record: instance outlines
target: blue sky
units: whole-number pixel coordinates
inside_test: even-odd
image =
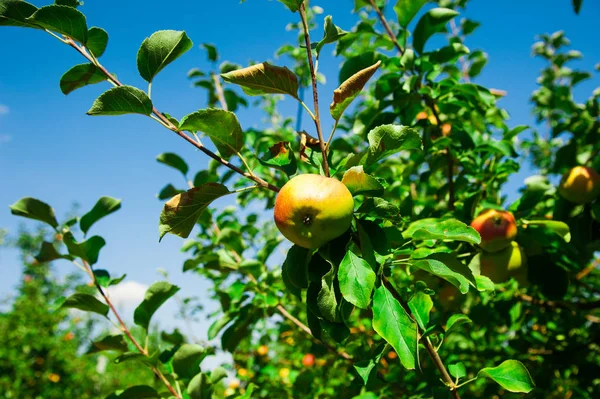
[[[89,210],[100,196],[107,195],[123,199],[123,209],[94,226],[92,233],[103,235],[109,245],[102,251],[99,266],[116,274],[127,273],[129,280],[148,285],[160,278],[155,269],[164,268],[182,289],[182,296],[202,295],[207,285],[199,279],[181,274],[181,264],[185,258],[179,251],[181,239],[168,235],[159,245],[157,227],[162,204],[154,195],[169,181],[181,187],[183,183],[178,173],[157,163],[154,158],[161,152],[177,152],[185,158],[193,171],[204,168],[207,158],[149,118],[138,116],[108,117],[89,117],[84,114],[95,98],[109,86],[105,84],[95,85],[64,96],[58,88],[59,77],[72,66],[84,60],[72,50],[41,31],[2,27],[0,37],[2,60],[0,64],[0,227],[14,232],[23,220],[10,215],[8,206],[23,196],[37,197],[51,204],[59,216],[64,215],[76,201],[82,212]],[[209,68],[209,63],[198,45],[207,42],[217,44],[221,58],[246,65],[250,60],[273,60],[274,51],[283,43],[295,43],[296,33],[285,31],[286,24],[298,18],[276,1],[249,0],[241,5],[238,0],[206,1],[179,1],[175,7],[153,0],[142,1],[86,0],[83,8],[90,26],[100,26],[110,33],[109,47],[100,61],[126,84],[146,87],[135,66],[137,49],[145,37],[160,29],[185,30],[194,42],[194,49],[161,72],[153,86],[153,99],[158,108],[179,117],[205,107],[205,92],[191,87],[185,73],[193,67]],[[531,47],[537,34],[565,30],[574,48],[583,52],[585,58],[572,66],[590,71],[600,58],[595,30],[600,12],[599,2],[585,0],[580,16],[574,15],[570,0],[508,0],[504,1],[472,0],[464,15],[483,24],[465,44],[472,49],[483,48],[489,55],[489,64],[475,82],[509,92],[501,103],[511,114],[510,125],[533,124],[529,95],[536,87],[535,79],[543,65],[542,61],[531,58]],[[322,17],[332,13],[334,22],[349,31],[357,20],[351,0],[312,1],[325,9],[313,38],[321,37]],[[14,251],[0,250],[0,299],[12,292],[20,274],[20,266]],[[320,70],[328,79],[328,83],[320,88],[324,116],[332,92],[337,86],[337,74],[341,60],[332,58],[330,45],[320,61]],[[255,109],[238,113],[243,127],[259,125],[263,115]],[[582,85],[576,90],[577,100],[583,101],[599,83],[598,74]],[[513,196],[525,177],[533,172],[525,168],[506,188],[506,193]],[[159,314],[165,323],[171,323],[172,305]],[[295,114],[295,103],[284,101],[283,111]],[[69,270],[72,265],[57,263],[58,269]],[[201,337],[207,327],[205,322],[199,329]],[[276,60],[277,65],[285,65],[286,60]],[[395,18],[390,7],[388,18]],[[32,1],[38,6],[45,5],[40,1]]]

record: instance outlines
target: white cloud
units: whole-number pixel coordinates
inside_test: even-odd
[[[128,310],[137,307],[142,301],[148,286],[135,281],[129,281],[110,287],[107,290],[111,300],[116,307],[120,309],[126,309]]]
[[[12,136],[7,134],[0,134],[0,145],[6,143],[10,142],[12,140]]]
[[[1,104],[0,105],[0,115],[4,115],[9,113],[10,110],[8,106]]]

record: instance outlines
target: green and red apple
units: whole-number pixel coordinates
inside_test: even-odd
[[[471,226],[481,235],[481,241],[480,246],[484,251],[491,252],[496,252],[508,247],[515,238],[517,234],[517,225],[514,217],[511,212],[488,209],[482,212],[472,221]]]
[[[353,215],[354,203],[352,195],[346,186],[338,180],[315,174],[302,174],[293,178],[283,186],[275,201],[274,218],[276,224],[281,233],[289,240],[299,246],[310,249],[314,249],[322,246],[328,242],[346,232],[351,225]]]

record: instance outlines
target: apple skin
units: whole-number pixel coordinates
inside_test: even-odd
[[[516,242],[512,242],[510,246],[501,251],[492,253],[483,251],[480,256],[480,262],[481,274],[490,278],[495,283],[501,283],[508,280],[512,277],[519,282],[520,286],[528,284],[527,275],[526,259],[524,250]]]
[[[496,252],[508,247],[515,238],[517,234],[517,226],[514,216],[509,211],[499,211],[492,209],[488,209],[479,214],[471,223],[471,227],[478,231],[481,237],[481,242],[479,245],[484,251],[491,252]]]
[[[590,203],[600,195],[600,175],[593,169],[589,167],[577,166],[571,169],[564,174],[561,180],[558,191],[562,197],[571,202],[579,205]]]
[[[302,365],[306,367],[312,367],[315,363],[315,357],[313,354],[307,353],[309,354],[305,354],[302,360]]]
[[[315,174],[302,174],[293,178],[283,186],[275,201],[274,218],[276,225],[282,234],[290,241],[299,246],[310,249],[318,248],[347,231],[351,224],[353,215],[354,203],[352,195],[345,185],[338,180]]]

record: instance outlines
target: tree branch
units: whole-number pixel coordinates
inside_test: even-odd
[[[250,173],[246,172],[222,158],[208,149],[202,144],[196,141],[175,126],[155,107],[153,107],[152,112],[159,120],[163,125],[194,146],[205,154],[228,168],[245,177],[255,182],[261,187],[266,188],[274,192],[279,192],[279,188],[267,182],[261,178]],[[124,85],[93,57],[86,51],[84,47],[77,44],[71,39],[67,37],[66,43],[72,47],[93,64],[105,75],[110,82],[116,86],[121,86]]]
[[[386,19],[376,4],[375,0],[369,0],[371,5],[375,11],[378,15],[380,21],[394,45],[400,54],[400,55],[404,55],[404,49],[401,47],[389,25]]]
[[[303,1],[300,6],[299,11],[303,26],[308,62],[312,81],[312,85],[314,104],[314,114],[315,116],[314,121],[319,139],[319,143],[323,159],[323,169],[327,177],[330,177],[330,173],[325,144],[321,128],[318,98],[317,79],[316,73],[314,67],[313,60],[309,30],[306,13],[305,3]]]

